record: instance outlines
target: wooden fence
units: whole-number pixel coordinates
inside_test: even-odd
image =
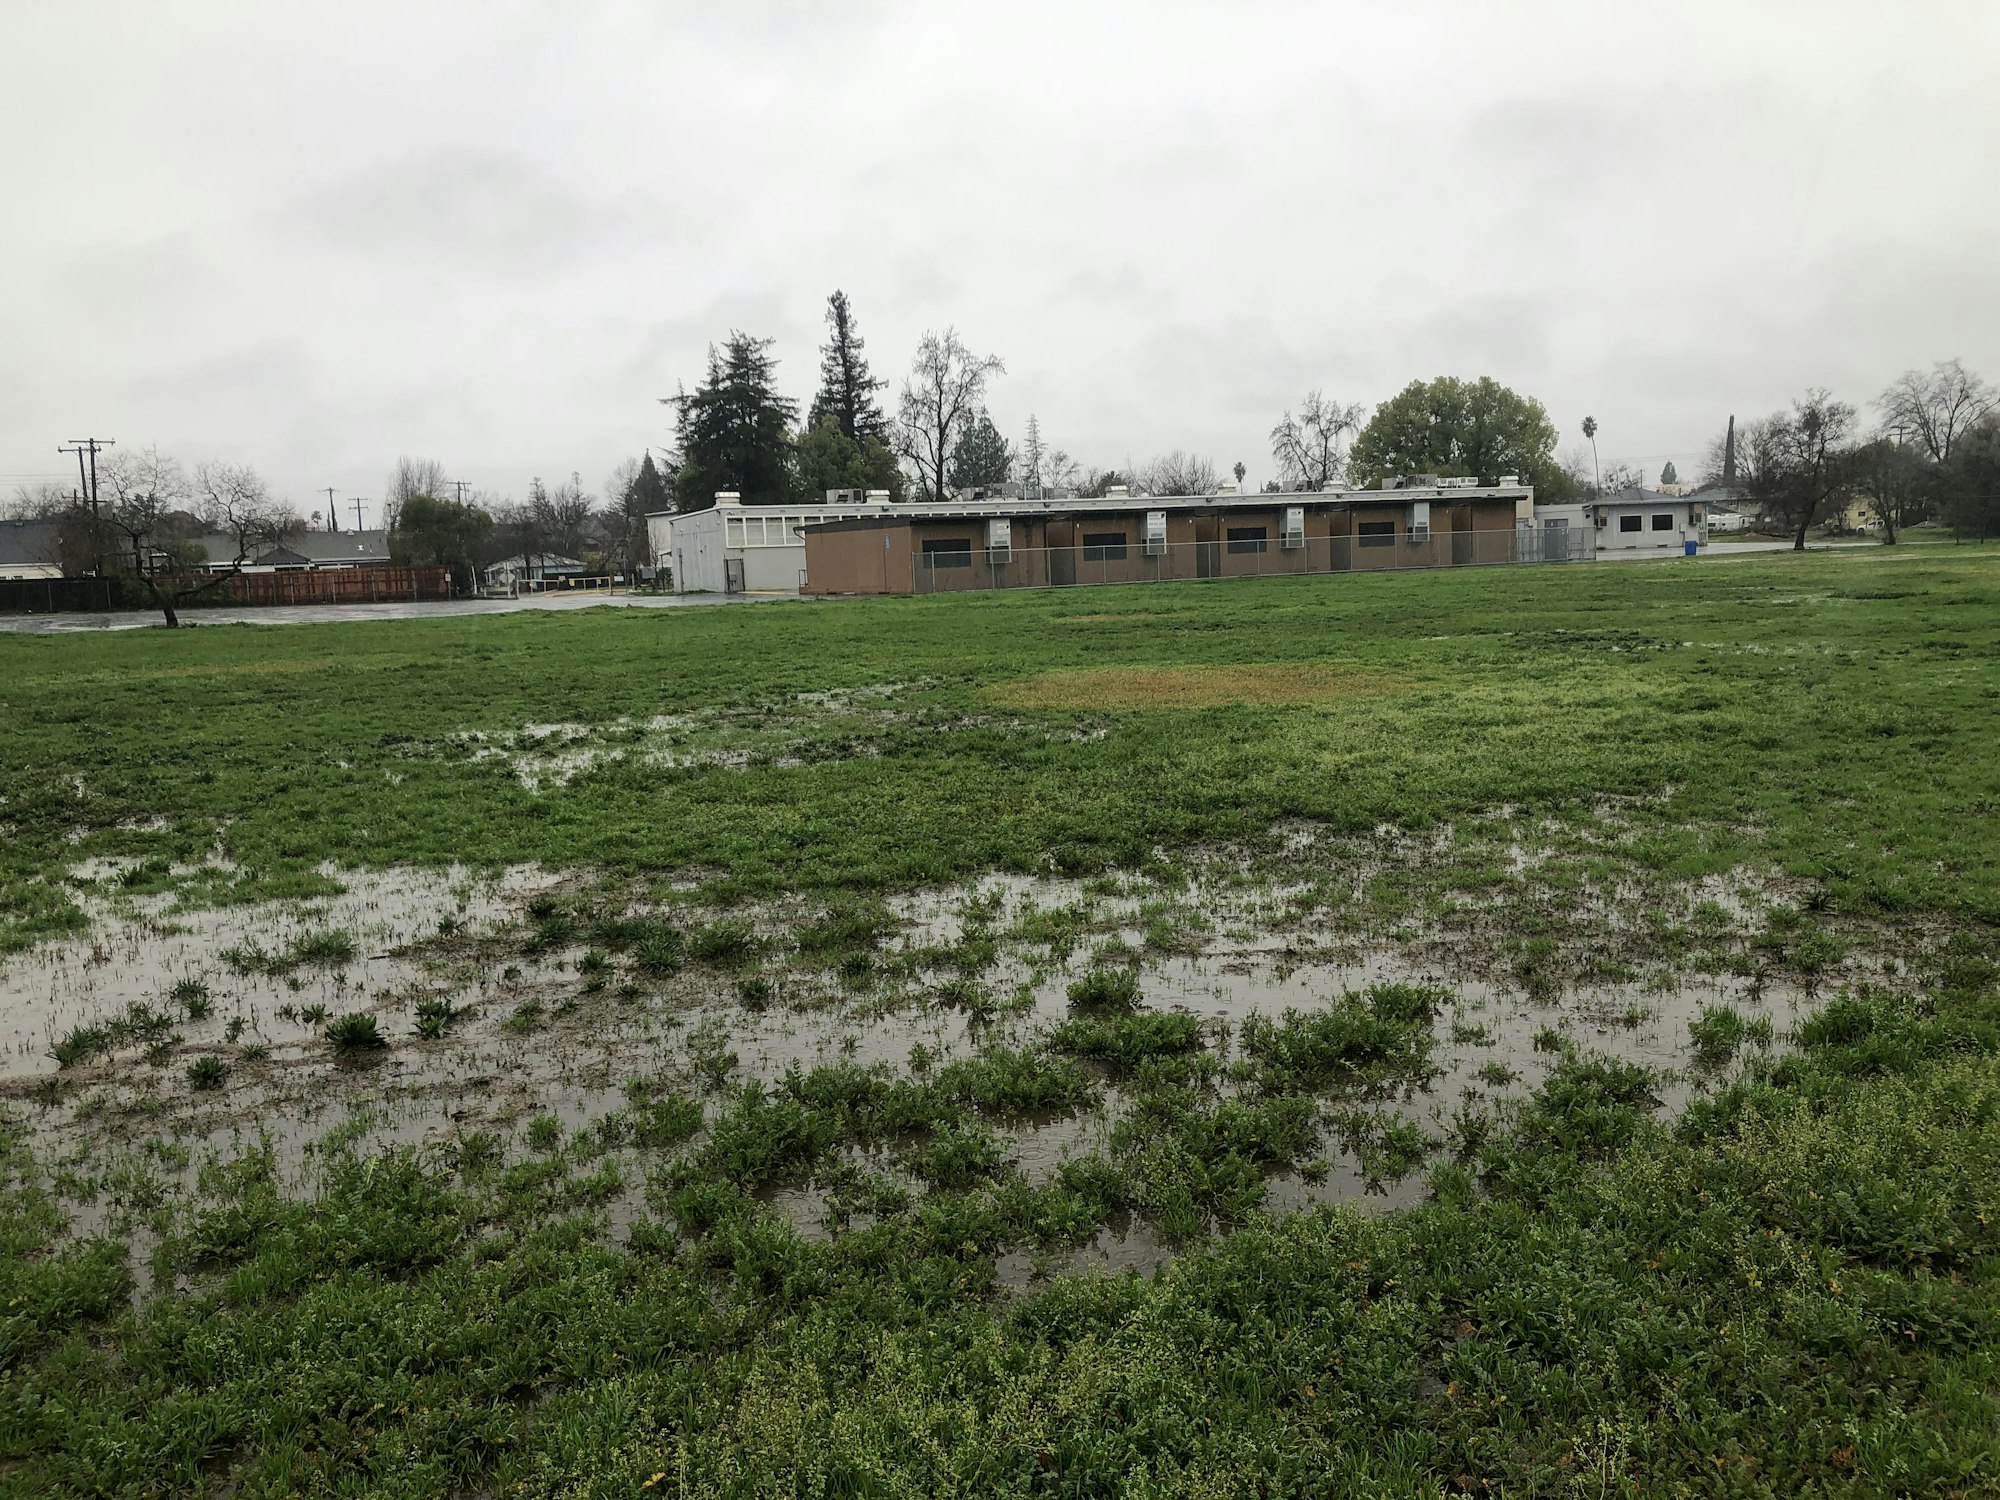
[[[253,605],[334,604],[448,599],[454,594],[450,567],[371,566],[236,574],[225,587],[211,592],[203,602],[216,604],[237,603]]]

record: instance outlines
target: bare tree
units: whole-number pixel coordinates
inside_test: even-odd
[[[207,461],[196,468],[193,491],[204,504],[204,520],[211,533],[227,539],[227,558],[212,557],[190,540],[171,541],[145,548],[131,576],[147,589],[169,628],[179,627],[178,607],[224,588],[259,551],[300,530],[302,524],[289,507],[272,498],[262,478],[249,466]]]
[[[534,482],[535,504],[541,529],[554,551],[567,557],[579,558],[584,548],[586,531],[596,508],[596,498],[582,491],[579,473],[573,472],[568,480],[559,482],[553,489],[544,488],[538,478]]]
[[[1343,445],[1359,431],[1364,408],[1359,404],[1343,405],[1314,389],[1306,395],[1296,419],[1288,409],[1270,434],[1271,448],[1282,482],[1293,491],[1318,492],[1338,484],[1345,470],[1346,456]]]
[[[102,519],[107,528],[119,536],[121,552],[128,552],[134,574],[148,571],[143,549],[150,544],[171,541],[169,516],[186,505],[191,493],[179,461],[151,446],[144,449],[120,449],[112,455],[100,471],[99,484]]]
[[[1967,371],[1958,358],[1936,363],[1930,372],[1907,370],[1878,397],[1875,404],[1882,413],[1885,431],[1908,434],[1926,450],[1934,463],[1948,463],[1958,439],[2000,402],[2000,392],[1983,379]]]
[[[962,425],[981,408],[987,379],[1005,371],[1000,357],[971,355],[951,327],[941,334],[926,331],[901,390],[895,436],[896,453],[911,465],[924,499],[941,505],[946,498],[950,464]]]
[[[1218,484],[1216,468],[1210,459],[1174,450],[1152,460],[1140,471],[1139,482],[1148,493],[1157,496],[1186,496],[1215,494]]]
[[[52,481],[44,481],[29,485],[17,485],[12,499],[5,508],[5,515],[12,519],[46,519],[60,516],[70,508],[75,498],[72,490]]]
[[[402,504],[413,496],[422,495],[432,498],[445,498],[446,491],[452,487],[441,462],[434,459],[400,456],[393,469],[386,488],[382,508],[383,524],[386,529],[395,529],[395,517]]]

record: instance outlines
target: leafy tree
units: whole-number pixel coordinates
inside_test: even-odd
[[[962,419],[950,462],[950,484],[956,489],[1003,484],[1011,477],[1015,460],[1013,449],[994,424],[984,407]]]
[[[1986,381],[1966,370],[1957,358],[1936,363],[1930,372],[1906,371],[1877,398],[1885,430],[1905,433],[1921,444],[1934,463],[1944,464],[1952,458],[1957,441],[2000,403],[2000,394]]]
[[[1766,516],[1780,521],[1794,532],[1794,550],[1803,550],[1811,524],[1851,491],[1855,460],[1850,445],[1856,414],[1853,405],[1833,399],[1824,389],[1813,389],[1788,412],[1775,414],[1762,424],[1747,424],[1737,457],[1746,492]]]
[[[412,497],[420,495],[435,498],[443,496],[451,486],[442,463],[433,459],[406,456],[399,457],[386,485],[383,506],[384,524],[387,529],[395,530],[398,508]]]
[[[1943,465],[1939,476],[1946,517],[1958,532],[1984,538],[2000,535],[2000,422],[1988,417],[1956,435],[1950,461]]]
[[[1486,377],[1470,383],[1450,376],[1413,383],[1379,408],[1354,441],[1347,463],[1350,482],[1370,486],[1384,477],[1412,473],[1476,477],[1487,484],[1510,474],[1535,487],[1541,500],[1559,503],[1576,499],[1578,488],[1554,455],[1557,434],[1542,405]]]
[[[940,504],[946,499],[953,451],[965,420],[980,409],[987,380],[1004,371],[1004,362],[998,356],[974,356],[950,327],[942,333],[925,332],[901,390],[895,436],[895,451],[912,467],[924,500]]]
[[[849,303],[844,291],[836,290],[829,299],[826,320],[832,337],[821,349],[821,384],[809,410],[805,431],[812,432],[826,415],[834,417],[841,435],[857,446],[872,438],[887,447],[889,440],[888,422],[875,398],[875,392],[886,387],[886,381],[873,378],[864,354],[864,341],[856,331]]]
[[[414,493],[399,504],[389,538],[392,560],[404,565],[438,565],[452,568],[456,586],[462,590],[471,586],[475,560],[495,527],[492,515],[475,504]]]
[[[1899,528],[1928,518],[1936,490],[1937,468],[1918,447],[1881,435],[1857,448],[1853,457],[1853,481],[1856,492],[1866,498],[1882,525],[1884,544],[1895,544]]]
[[[685,512],[712,506],[716,491],[735,491],[749,504],[785,504],[792,496],[794,484],[793,426],[797,405],[777,394],[774,382],[775,361],[767,354],[772,341],[733,331],[719,351],[711,345],[706,376],[692,393],[683,389],[671,400],[676,409],[682,465],[674,486],[678,507]]]
[[[1317,388],[1306,394],[1296,419],[1288,409],[1270,434],[1271,450],[1282,482],[1293,491],[1315,492],[1331,488],[1340,482],[1348,458],[1341,447],[1358,432],[1364,408],[1358,404],[1345,404],[1326,398]],[[1237,464],[1239,484],[1244,466]]]
[[[1676,465],[1669,459],[1663,466],[1659,480],[1661,486],[1677,484],[1678,480]]]
[[[821,503],[830,489],[888,490],[893,501],[902,499],[903,477],[894,455],[880,437],[870,436],[857,442],[843,433],[836,415],[826,411],[801,433],[796,444],[797,499],[805,503]]]

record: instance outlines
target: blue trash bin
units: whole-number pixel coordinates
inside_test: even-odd
[[[1697,556],[1698,544],[1695,540],[1686,540],[1684,543],[1684,556],[1689,557]]]

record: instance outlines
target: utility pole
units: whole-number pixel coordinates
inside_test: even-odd
[[[351,501],[355,510],[355,531],[359,532],[362,528],[362,506],[363,502],[361,498],[357,497]]]
[[[115,446],[115,440],[92,438],[69,440],[68,445],[59,445],[59,452],[75,452],[78,456],[80,480],[84,482],[92,513],[92,546],[94,571],[101,577],[103,570],[102,532],[95,459],[100,447]],[[89,455],[88,477],[85,479],[85,453]]]
[[[327,487],[325,491],[329,499],[327,511],[329,531],[337,533],[339,529],[337,514],[337,508],[334,501],[336,490],[332,487]]]
[[[468,482],[461,479],[447,481],[455,486],[457,490],[457,501],[462,506],[465,502],[465,494]]]

